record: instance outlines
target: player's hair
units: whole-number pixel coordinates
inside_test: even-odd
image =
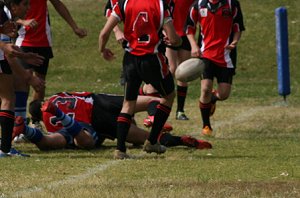
[[[11,4],[16,4],[16,5],[20,4],[23,0],[0,0],[0,5],[6,5],[4,6],[8,7],[9,10],[11,8]]]
[[[4,5],[9,9],[11,9],[11,5],[14,4],[18,5],[19,4],[24,0],[0,0],[0,7],[3,7]]]
[[[40,100],[32,100],[34,101],[30,102],[29,107],[29,113],[30,113],[32,117],[31,116],[32,121],[41,121],[42,119],[42,114],[41,110],[42,102],[44,101]]]

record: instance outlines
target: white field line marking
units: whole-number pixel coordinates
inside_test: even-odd
[[[217,122],[214,127],[214,128],[218,128],[223,127],[226,125],[229,125],[234,124],[248,120],[248,118],[249,118],[263,111],[268,111],[272,109],[274,109],[274,107],[254,107],[256,108],[246,109],[241,113],[229,120],[221,121],[217,121]]]
[[[16,197],[22,197],[27,195],[27,196],[33,193],[41,192],[45,190],[45,189],[49,189],[54,190],[52,189],[62,186],[60,185],[73,184],[78,183],[96,174],[106,170],[107,169],[119,163],[121,160],[112,160],[100,165],[90,169],[87,169],[87,171],[81,174],[73,176],[66,177],[66,178],[61,180],[52,182],[47,185],[36,186],[19,191],[16,192],[11,196]]]
[[[212,128],[217,131],[218,130],[222,127],[239,123],[246,121],[251,117],[260,113],[260,112],[272,110],[273,109],[277,107],[271,106],[264,107],[260,106],[259,107],[255,107],[250,109],[246,109],[241,112],[230,119],[222,121],[216,121],[216,123],[212,123]],[[199,135],[199,131],[193,133],[190,135],[195,135],[195,136]],[[215,137],[217,137],[219,136],[217,133]]]
[[[112,160],[114,161],[109,161],[106,163],[87,170],[85,173],[78,175],[74,176],[70,176],[62,180],[52,182],[47,185],[36,186],[31,188],[23,189],[25,190],[18,191],[13,194],[13,197],[21,197],[23,196],[33,194],[31,193],[41,192],[46,189],[53,189],[58,187],[62,185],[71,184],[77,183],[92,176],[97,173],[101,172],[120,162],[120,160]],[[267,110],[274,109],[274,107],[255,107],[257,108],[247,109],[234,117],[232,119],[224,121],[218,121],[214,126],[214,128],[218,128],[233,124],[239,122],[245,121],[250,117],[259,113],[260,112]],[[135,155],[138,159],[146,154],[143,154],[139,155]],[[196,135],[199,133],[195,134]]]

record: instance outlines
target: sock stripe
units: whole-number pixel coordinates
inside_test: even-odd
[[[139,95],[145,95],[143,91],[143,88],[141,86],[139,89]]]
[[[200,102],[199,103],[199,107],[202,109],[206,109],[211,108],[211,103],[204,104]]]
[[[160,101],[158,100],[152,99],[154,100],[152,100],[147,103],[147,107],[148,106],[153,103],[160,103]]]
[[[168,114],[171,112],[171,108],[167,106],[160,104],[157,106],[157,109],[159,109],[163,111]]]
[[[187,94],[187,92],[183,92],[177,91],[177,96],[185,97]]]
[[[9,113],[4,112],[0,112],[0,116],[6,117],[12,119],[16,118],[13,116],[15,115],[13,115]]]
[[[15,107],[15,111],[18,112],[27,110],[26,109],[26,107]]]
[[[71,121],[63,126],[66,128],[71,128],[74,124],[74,120],[72,120],[74,119],[70,120]]]
[[[119,122],[131,123],[131,120],[127,118],[119,116],[117,120]]]

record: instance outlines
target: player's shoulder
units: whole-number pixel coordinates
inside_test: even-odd
[[[239,7],[240,5],[239,1],[237,0],[231,0],[231,5],[234,6]]]

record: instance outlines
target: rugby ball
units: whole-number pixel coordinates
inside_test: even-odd
[[[180,81],[185,82],[189,82],[194,80],[200,77],[204,70],[205,65],[203,61],[199,58],[191,58],[181,63],[177,68],[175,72],[175,78]]]

